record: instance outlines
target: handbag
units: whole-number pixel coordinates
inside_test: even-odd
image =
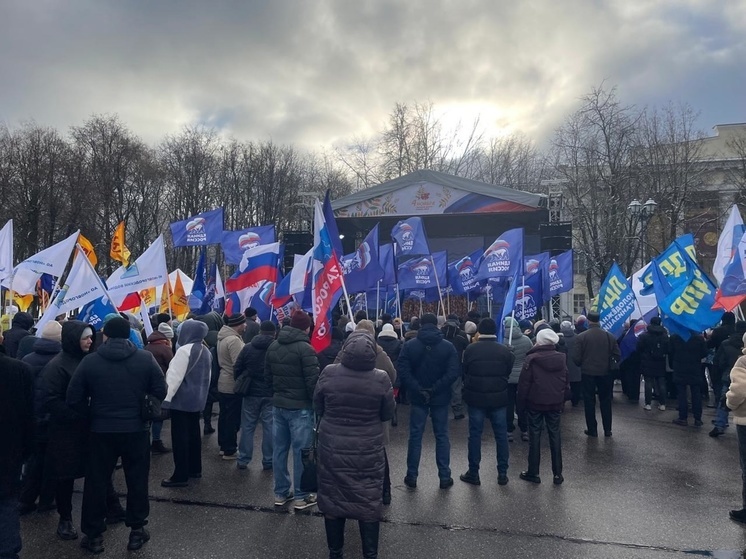
[[[162,421],[170,417],[169,410],[162,408],[162,401],[150,394],[145,394],[141,402],[141,418],[145,421]]]
[[[317,466],[318,460],[317,450],[318,442],[318,431],[321,417],[318,417],[313,431],[313,436],[311,446],[306,448],[301,449],[301,459],[303,466],[303,470],[300,482],[300,488],[302,492],[315,493],[318,491],[318,470]]]

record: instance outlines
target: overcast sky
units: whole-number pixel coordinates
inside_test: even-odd
[[[381,130],[395,102],[432,101],[446,122],[469,121],[479,114],[488,136],[520,131],[542,144],[576,105],[579,97],[603,81],[618,86],[619,97],[629,104],[654,105],[671,100],[686,101],[701,112],[700,127],[708,132],[717,123],[746,122],[746,0],[452,0],[234,0],[0,0],[0,119],[13,128],[26,118],[64,130],[83,121],[92,113],[116,113],[137,134],[152,143],[188,124],[205,123],[244,140],[270,140],[318,149]]]

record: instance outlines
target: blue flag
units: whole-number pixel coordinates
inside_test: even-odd
[[[344,279],[348,293],[362,292],[376,286],[377,282],[384,276],[384,271],[380,264],[379,257],[378,224],[375,225],[360,245],[355,253],[345,255],[340,262],[343,271]]]
[[[536,273],[524,278],[522,284],[519,279],[519,284],[516,289],[515,312],[515,316],[516,320],[532,319],[536,316],[542,304],[542,296],[543,290],[541,274]]]
[[[276,242],[275,229],[274,225],[269,225],[249,228],[237,231],[224,231],[222,236],[221,245],[225,258],[226,263],[238,265],[242,264],[246,251],[256,247],[256,246],[270,244]]]
[[[117,309],[111,301],[105,296],[104,296],[88,303],[82,307],[77,318],[78,319],[88,324],[96,331],[100,330],[103,326],[103,319],[109,314],[114,313],[118,313]]]
[[[273,312],[271,300],[275,287],[275,283],[271,281],[265,281],[255,293],[251,297],[248,305],[257,310],[257,316],[260,321],[271,320],[277,322]]]
[[[437,287],[439,281],[441,286],[446,285],[447,275],[447,254],[444,250],[431,255],[413,258],[399,265],[398,270],[399,285],[400,289],[425,289],[433,287]]]
[[[483,254],[477,275],[478,280],[487,279],[493,277],[512,277],[523,272],[523,228],[516,228],[505,232],[492,243]]]
[[[223,208],[219,208],[211,211],[204,212],[188,218],[184,220],[175,222],[170,224],[173,241],[173,246],[193,246],[219,244],[222,240],[223,232]]]
[[[205,266],[206,252],[204,248],[200,252],[200,256],[196,267],[194,281],[191,292],[188,299],[190,310],[195,311],[199,311],[202,305],[206,292],[206,270]]]
[[[611,268],[599,291],[598,298],[598,310],[601,320],[601,327],[617,337],[622,334],[625,322],[634,311],[636,306],[636,300],[631,285],[618,265],[614,263]]]
[[[511,279],[509,288],[507,290],[504,303],[501,311],[500,320],[498,326],[498,339],[507,344],[509,340],[505,336],[504,321],[513,311],[516,305],[517,295],[517,290],[520,283],[517,273]]]
[[[636,349],[638,337],[646,331],[647,326],[652,318],[658,315],[657,309],[654,308],[647,312],[643,318],[638,320],[634,323],[633,327],[629,328],[622,338],[619,344],[621,355],[620,363],[632,354]]]
[[[327,189],[325,196],[322,211],[331,242],[332,248],[338,259],[341,259],[343,255],[343,249],[341,240],[333,211],[331,206],[330,195],[330,191]]]
[[[420,217],[412,217],[396,223],[391,232],[391,237],[395,241],[397,249],[397,256],[429,255],[430,251],[424,225]]]
[[[396,265],[394,253],[393,244],[389,243],[379,246],[379,262],[383,271],[383,276],[381,280],[381,285],[384,286],[395,285],[397,281],[396,274]]]
[[[448,274],[449,284],[452,289],[454,294],[461,295],[465,294],[479,288],[479,283],[476,278],[476,275],[483,251],[479,249],[457,261],[450,263],[448,267]]]
[[[550,300],[549,287],[549,269],[550,255],[547,251],[536,255],[529,255],[524,258],[524,272],[527,284],[530,282],[535,294],[534,299],[539,306]]]
[[[550,259],[549,268],[549,279],[550,295],[552,296],[569,291],[574,288],[573,253],[572,249],[555,256]]]
[[[696,259],[696,251],[694,245],[694,239],[692,234],[686,234],[679,237],[670,244],[665,251],[664,251],[655,258],[660,268],[662,274],[673,284],[680,278],[686,275],[686,264],[684,259],[683,252],[686,252],[692,259]],[[642,295],[652,295],[654,292],[653,286],[652,269],[650,268],[640,279],[643,286],[639,293]]]
[[[202,299],[202,304],[199,310],[199,314],[206,314],[214,309],[216,301],[216,291],[217,287],[216,283],[217,275],[217,265],[214,261],[209,267],[205,289],[205,293]],[[235,312],[242,312],[239,310]]]

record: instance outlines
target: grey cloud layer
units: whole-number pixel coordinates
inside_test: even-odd
[[[702,126],[744,119],[742,98],[746,79],[741,60],[746,59],[746,9],[743,2],[669,1],[568,1],[498,2],[487,0],[433,1],[424,0],[351,2],[347,0],[300,1],[186,2],[108,1],[30,2],[20,0],[3,3],[0,14],[0,118],[12,125],[27,117],[63,129],[82,122],[93,112],[119,113],[125,123],[150,142],[187,124],[206,122],[244,139],[268,139],[317,147],[378,130],[396,101],[433,101],[437,107],[464,104],[496,108],[495,116],[481,122],[492,135],[501,128],[523,131],[539,140],[547,137],[588,89],[604,80],[619,85],[619,94],[628,103],[657,103],[668,99],[685,100],[702,111]]]

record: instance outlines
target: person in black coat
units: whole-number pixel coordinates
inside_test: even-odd
[[[358,520],[364,557],[377,558],[380,521],[383,515],[383,490],[385,463],[384,452],[384,422],[392,418],[395,405],[390,377],[383,371],[375,368],[377,353],[376,343],[368,332],[356,331],[349,336],[342,349],[340,363],[328,366],[322,372],[316,385],[313,399],[315,412],[321,417],[318,430],[318,506],[324,517],[330,558],[342,558],[343,554],[345,520],[350,519]]]
[[[496,443],[498,483],[504,486],[508,481],[507,475],[509,455],[506,407],[508,403],[508,381],[513,367],[514,355],[507,347],[497,341],[497,327],[494,319],[486,318],[480,321],[478,328],[479,337],[478,341],[468,346],[463,355],[463,398],[468,407],[469,421],[468,456],[469,470],[460,476],[461,481],[475,485],[480,485],[479,471],[481,458],[481,439],[485,418],[490,419]]]
[[[463,353],[470,343],[464,331],[460,329],[458,318],[454,315],[450,315],[442,328],[444,338],[453,344],[457,352],[459,363],[461,363],[463,358]],[[462,385],[462,374],[459,374],[457,378],[452,385],[451,406],[455,421],[465,417],[463,408]]]
[[[725,405],[725,395],[730,386],[730,373],[736,362],[743,354],[744,343],[743,338],[746,331],[746,321],[738,321],[735,325],[735,332],[721,343],[713,359],[711,376],[713,383],[719,390],[715,392],[716,408],[716,416],[713,422],[714,426],[708,435],[714,438],[724,434],[728,423],[729,410]]]
[[[687,341],[683,340],[677,333],[670,337],[670,354],[673,371],[673,381],[677,387],[679,417],[672,422],[684,426],[688,425],[687,416],[688,412],[687,387],[689,387],[691,394],[692,412],[695,426],[702,426],[702,394],[701,390],[702,378],[702,360],[708,353],[707,344],[701,334],[693,332]]]
[[[19,345],[22,339],[32,335],[29,330],[34,326],[34,321],[31,315],[26,312],[18,312],[13,316],[10,329],[3,333],[3,343],[6,355],[11,358],[16,358]]]
[[[0,460],[0,557],[16,557],[22,548],[18,504],[17,500],[22,463],[30,454],[34,445],[34,415],[33,411],[34,391],[34,376],[28,365],[6,356],[0,347],[0,427],[0,450],[2,454]]]
[[[344,333],[337,328],[332,328],[332,337],[330,345],[322,351],[317,353],[319,364],[319,370],[321,371],[328,365],[333,364],[341,349],[344,339]]]
[[[667,332],[661,323],[660,317],[653,317],[646,329],[639,337],[637,341],[636,352],[640,361],[640,373],[644,376],[645,386],[645,409],[650,411],[654,389],[659,402],[659,410],[664,411],[666,407],[666,387],[665,383],[666,369],[666,359],[670,352],[670,340]]]

